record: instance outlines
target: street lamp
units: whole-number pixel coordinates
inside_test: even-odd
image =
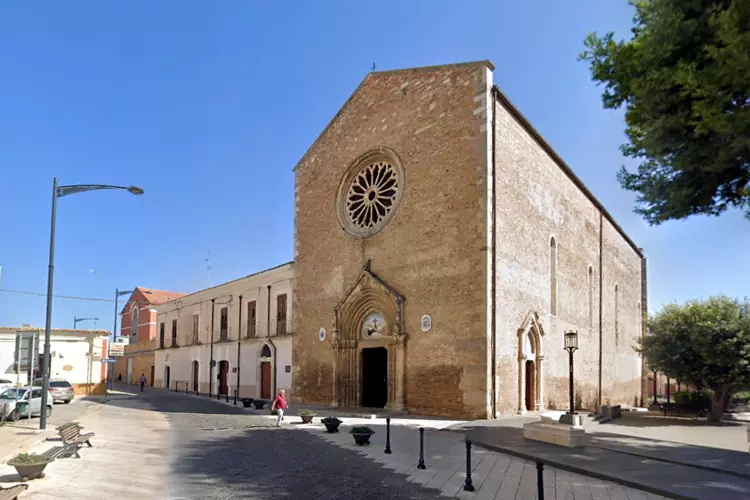
[[[574,400],[574,369],[573,357],[574,351],[578,349],[578,335],[577,331],[571,330],[565,332],[564,337],[565,347],[563,348],[569,352],[569,396],[570,408],[569,415],[575,415]]]
[[[57,199],[61,197],[88,191],[117,189],[118,190],[125,190],[135,195],[140,195],[144,193],[143,189],[135,186],[91,185],[75,185],[59,186],[57,178],[53,178],[53,190],[50,237],[50,245],[48,275],[48,283],[46,303],[45,342],[43,374],[42,398],[41,405],[40,430],[46,430],[47,416],[44,410],[47,406],[48,398],[50,367],[50,345],[54,265],[55,230],[56,220]]]
[[[92,320],[97,321],[100,319],[98,317],[88,318],[78,318],[74,317],[74,325],[73,329],[75,330],[77,327],[77,323],[88,320]]]

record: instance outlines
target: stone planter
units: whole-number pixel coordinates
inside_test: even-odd
[[[342,422],[342,421],[335,417],[328,417],[321,420],[321,421],[325,426],[328,433],[338,433],[338,428]]]
[[[266,402],[262,400],[255,400],[251,403],[255,406],[255,409],[262,410],[264,407],[266,403]]]
[[[17,463],[12,460],[7,463],[15,468],[22,481],[26,481],[45,477],[43,472],[47,465],[55,459],[48,459],[43,462],[41,461],[37,463]]]
[[[373,433],[359,433],[355,434],[353,433],[352,435],[354,438],[356,444],[360,446],[365,445],[369,445],[370,443],[369,441],[372,434]]]
[[[350,432],[354,438],[356,444],[361,446],[370,444],[369,442],[370,438],[374,433],[374,431],[368,427],[352,427]]]
[[[313,415],[300,415],[300,419],[301,418],[303,423],[307,424],[311,423],[313,419]]]
[[[243,406],[243,407],[247,408],[251,407],[253,403],[253,399],[251,398],[245,398],[241,399]]]

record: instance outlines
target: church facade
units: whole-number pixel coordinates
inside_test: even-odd
[[[579,348],[575,355],[576,406],[589,408],[606,403],[638,404],[643,396],[643,368],[634,346],[646,328],[646,270],[644,254],[561,159],[493,83],[493,65],[487,61],[369,73],[295,167],[295,260],[292,401],[347,407],[369,406],[444,416],[491,418],[499,415],[568,407],[568,353],[563,349],[565,331],[577,331]]]

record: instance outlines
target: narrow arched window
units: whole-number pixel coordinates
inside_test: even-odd
[[[619,338],[619,287],[616,283],[614,291],[614,320],[615,340],[616,346]]]
[[[593,267],[589,265],[588,272],[588,325],[590,329],[593,329],[594,323],[594,294],[593,271]]]
[[[137,335],[139,318],[138,311],[138,305],[134,306],[131,312],[131,335]]]
[[[550,260],[550,314],[556,317],[557,313],[557,246],[555,238],[553,236],[550,240],[550,252],[549,256]]]

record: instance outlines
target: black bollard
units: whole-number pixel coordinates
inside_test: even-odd
[[[237,403],[237,392],[238,392],[236,388],[234,391],[234,403],[233,403],[236,407]]]
[[[197,396],[201,395],[199,393],[199,389],[200,388],[196,387],[196,396]]]
[[[536,462],[537,474],[537,482],[538,496],[538,500],[544,500],[543,474],[544,463],[540,460]]]
[[[390,417],[386,417],[386,446],[384,452],[386,454],[391,454],[390,439]]]
[[[217,401],[221,400],[220,399],[220,392],[221,391],[217,390]]]
[[[188,394],[189,390],[189,386],[188,382],[186,382],[185,387],[185,394]]]
[[[178,392],[178,382],[175,382],[175,392]]]
[[[226,393],[226,397],[225,402],[228,403],[229,401],[229,392],[227,389]]]
[[[420,449],[419,462],[417,466],[418,469],[422,470],[426,469],[426,467],[424,461],[424,428],[420,427],[419,429],[420,437]]]
[[[466,439],[466,478],[465,483],[463,489],[469,492],[473,492],[475,489],[472,482],[471,473],[471,441]]]

